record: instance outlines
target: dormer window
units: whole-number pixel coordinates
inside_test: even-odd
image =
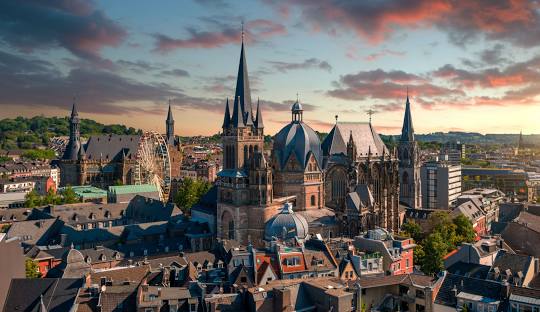
[[[91,262],[91,257],[89,256],[86,257],[86,262],[90,264]]]

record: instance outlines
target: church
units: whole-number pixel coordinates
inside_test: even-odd
[[[73,103],[70,121],[70,133],[69,140],[64,153],[58,164],[60,169],[60,181],[62,186],[73,185],[90,185],[102,188],[117,184],[135,184],[135,167],[137,163],[136,157],[141,139],[141,135],[120,135],[114,134],[92,135],[84,145],[81,139],[80,132],[80,120],[76,103]],[[166,137],[171,165],[171,175],[173,179],[178,177],[182,158],[179,139],[174,134],[174,123],[170,103],[166,123]]]
[[[353,236],[372,228],[381,227],[393,232],[399,231],[402,210],[400,206],[400,180],[403,164],[398,160],[398,149],[389,150],[370,122],[339,122],[336,115],[336,123],[322,143],[318,135],[304,120],[304,109],[298,100],[290,108],[290,121],[274,136],[271,152],[264,152],[264,126],[263,117],[264,105],[261,101],[252,102],[244,44],[242,40],[234,99],[225,103],[222,131],[223,163],[216,182],[217,200],[215,219],[217,237],[221,239],[234,239],[240,242],[261,245],[266,241],[277,239],[302,239],[308,234],[320,234],[325,237],[344,236]],[[405,149],[413,154],[418,150]],[[417,146],[411,141],[410,146]]]

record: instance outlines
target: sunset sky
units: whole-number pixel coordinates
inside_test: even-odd
[[[282,1],[264,0],[240,1],[201,0],[161,1],[5,0],[0,2],[0,117],[47,115],[66,116],[76,95],[80,116],[106,123],[119,123],[140,128],[164,131],[167,101],[171,97],[178,135],[213,134],[220,131],[226,97],[233,97],[239,58],[242,20],[244,22],[247,61],[254,103],[260,97],[267,134],[273,134],[290,120],[290,105],[298,93],[305,109],[304,118],[315,130],[328,131],[337,113],[340,121],[367,121],[366,109],[377,110],[372,121],[380,133],[393,134],[400,132],[407,86],[411,99],[415,130],[419,133],[442,131],[472,131],[484,133],[540,133],[540,4],[535,1],[457,1],[385,0],[381,1],[301,0]]]

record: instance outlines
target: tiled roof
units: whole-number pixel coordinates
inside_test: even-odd
[[[96,272],[91,273],[91,283],[99,285],[102,277],[107,278],[107,280],[112,282],[113,285],[121,285],[125,282],[129,281],[131,283],[139,284],[148,273],[150,271],[150,267],[147,264],[142,266],[126,267],[117,268]]]
[[[138,285],[123,285],[121,286],[107,286],[105,291],[100,293],[99,304],[102,312],[121,312],[136,311],[136,299],[137,289]]]

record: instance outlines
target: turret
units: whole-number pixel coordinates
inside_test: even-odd
[[[77,109],[75,99],[72,106],[72,110],[70,120],[70,134],[69,141],[66,147],[66,149],[62,158],[66,160],[77,160],[80,146],[80,122]]]

